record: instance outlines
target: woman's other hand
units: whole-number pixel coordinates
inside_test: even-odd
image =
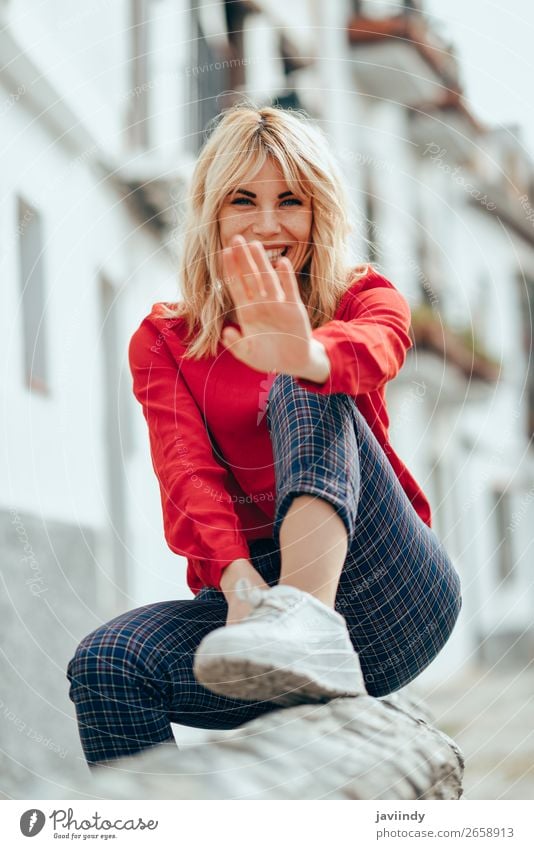
[[[228,610],[226,624],[235,624],[248,616],[252,608],[250,603],[241,599],[236,591],[236,583],[241,579],[245,578],[252,586],[264,589],[269,589],[269,585],[264,580],[254,567],[250,561],[246,559],[238,559],[229,564],[223,571],[220,583],[221,590],[225,596],[228,606]]]

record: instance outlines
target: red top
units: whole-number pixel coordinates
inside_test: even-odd
[[[165,318],[158,302],[130,339],[129,352],[134,394],[141,404],[148,424],[152,461],[160,485],[165,539],[172,551],[188,558],[187,582],[195,595],[205,585],[219,588],[222,569],[237,558],[250,558],[248,541],[272,535],[275,501],[275,486],[272,447],[265,417],[267,396],[275,375],[254,370],[235,358],[220,342],[216,355],[196,360],[183,358],[185,320]],[[411,319],[409,304],[388,280],[373,269],[344,292],[333,319],[312,332],[322,342],[331,361],[331,374],[323,385],[296,377],[298,384],[319,394],[344,393],[351,395],[387,456],[417,514],[431,528],[431,508],[423,492],[388,442],[389,421],[385,398],[385,384],[397,375],[412,344],[408,331]]]

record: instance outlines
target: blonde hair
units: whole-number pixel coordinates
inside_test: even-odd
[[[290,190],[310,200],[312,211],[311,245],[299,275],[299,283],[302,299],[307,308],[312,328],[316,328],[332,318],[341,296],[354,281],[367,272],[367,265],[357,267],[351,276],[346,265],[346,242],[351,229],[348,217],[348,201],[337,166],[330,152],[326,135],[302,112],[274,107],[258,107],[242,102],[217,116],[209,129],[210,133],[199,155],[192,177],[185,220],[184,240],[179,269],[184,301],[163,307],[166,318],[184,318],[187,325],[187,350],[184,356],[194,358],[216,354],[225,315],[235,308],[226,287],[221,282],[218,264],[221,248],[218,223],[219,211],[227,193],[261,169],[268,157],[278,164]]]

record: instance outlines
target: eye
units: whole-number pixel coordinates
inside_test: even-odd
[[[231,205],[237,205],[248,204],[253,203],[251,199],[244,197],[238,197],[231,201]],[[302,201],[297,198],[287,198],[280,202],[282,206],[287,203],[290,204],[302,205]]]

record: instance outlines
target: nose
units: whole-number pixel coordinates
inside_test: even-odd
[[[255,220],[252,227],[252,231],[255,236],[266,238],[267,236],[279,233],[281,229],[277,210],[272,208],[258,209],[255,216]]]

